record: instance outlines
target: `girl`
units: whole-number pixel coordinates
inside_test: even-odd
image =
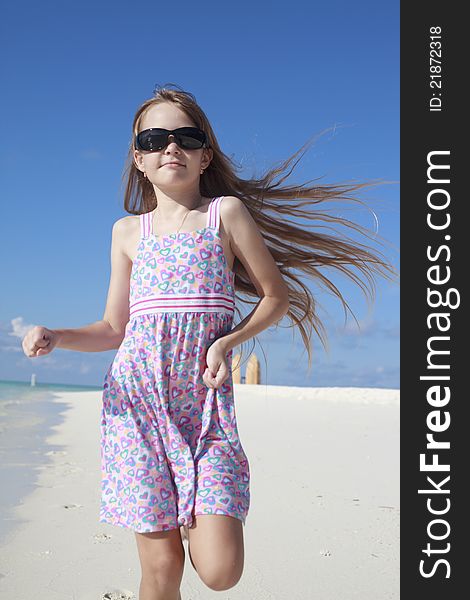
[[[367,246],[303,228],[286,218],[291,216],[342,224],[365,234],[364,229],[348,220],[301,207],[331,200],[350,199],[347,194],[367,184],[281,187],[270,182],[292,159],[260,180],[241,180],[219,146],[208,119],[191,94],[168,86],[160,89],[138,109],[133,121],[124,205],[130,215],[117,220],[112,229],[110,286],[103,320],[77,329],[31,328],[22,342],[27,357],[47,356],[55,347],[89,352],[119,349],[104,378],[101,424],[102,485],[100,521],[134,530],[141,566],[140,600],[179,600],[185,555],[182,539],[187,540],[191,563],[204,583],[213,590],[228,590],[240,580],[244,561],[243,529],[250,504],[250,465],[239,439],[233,396],[232,349],[288,315],[301,332],[311,364],[310,343],[312,327],[324,344],[326,338],[311,294],[292,269],[302,271],[328,288],[348,307],[340,292],[323,273],[325,266],[338,269],[367,291],[367,285],[348,267],[356,267],[370,285],[376,273],[389,278],[395,270]],[[233,328],[236,290],[259,300],[251,313]]]

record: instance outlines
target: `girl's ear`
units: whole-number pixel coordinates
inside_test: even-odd
[[[140,171],[144,172],[143,159],[142,155],[136,150],[134,150],[134,164]]]
[[[213,149],[211,148],[206,148],[204,149],[205,155],[205,160],[207,161],[204,167],[206,169],[209,165],[213,157]]]

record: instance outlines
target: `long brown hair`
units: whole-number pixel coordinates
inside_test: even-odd
[[[361,288],[368,302],[375,300],[375,276],[379,275],[393,281],[398,274],[382,253],[343,234],[333,236],[322,232],[321,228],[332,229],[331,224],[345,226],[378,243],[377,236],[362,226],[343,217],[328,214],[328,209],[311,210],[322,203],[344,201],[365,204],[362,200],[350,195],[358,190],[385,182],[375,181],[358,183],[326,184],[280,185],[291,173],[300,158],[277,183],[272,183],[276,176],[283,174],[298,154],[304,155],[312,139],[279,166],[273,168],[259,179],[241,179],[235,172],[240,169],[221,149],[209,121],[193,95],[173,84],[154,88],[154,95],[138,107],[132,123],[132,137],[123,178],[125,185],[124,208],[128,213],[139,214],[151,211],[158,205],[152,184],[134,164],[134,140],[147,110],[153,105],[165,102],[173,103],[188,116],[196,126],[205,131],[213,157],[200,179],[200,195],[209,197],[232,195],[242,200],[256,222],[268,248],[284,278],[289,290],[290,307],[286,316],[292,321],[291,327],[298,327],[308,354],[308,365],[310,370],[312,356],[310,343],[313,330],[317,334],[324,348],[328,347],[326,330],[317,312],[317,302],[301,277],[302,273],[328,290],[341,301],[346,317],[348,310],[357,319],[340,291],[324,272],[328,269],[335,269],[350,279]],[[255,305],[260,298],[241,262],[235,257],[234,265],[236,298],[248,305]],[[297,222],[287,221],[288,216],[313,222],[303,227]]]

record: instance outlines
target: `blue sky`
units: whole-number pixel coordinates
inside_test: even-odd
[[[134,113],[158,84],[174,83],[193,93],[211,121],[223,151],[243,167],[241,177],[258,176],[299,149],[311,136],[337,125],[303,156],[288,182],[299,183],[323,176],[323,183],[372,179],[399,181],[399,3],[355,2],[198,2],[159,3],[145,2],[40,2],[6,3],[2,12],[3,69],[1,159],[3,169],[1,241],[6,258],[0,266],[4,292],[0,299],[0,379],[28,380],[36,372],[38,382],[100,385],[115,352],[85,353],[56,349],[50,356],[28,359],[20,346],[25,332],[36,323],[50,328],[77,327],[102,319],[109,282],[111,227],[124,214],[122,177]],[[289,328],[287,319],[258,335],[254,350],[261,362],[262,384],[311,386],[349,386],[399,388],[399,285],[378,279],[376,301],[370,309],[360,291],[346,279],[329,274],[344,294],[361,324],[360,330],[350,316],[345,327],[342,305],[312,283],[311,288],[322,307],[331,345],[327,354],[314,336],[311,372],[300,333]],[[379,234],[391,244],[382,250],[399,270],[399,184],[376,187],[362,196],[379,217]],[[374,219],[365,209],[345,215],[374,230]],[[244,356],[252,348],[253,340],[244,343]]]

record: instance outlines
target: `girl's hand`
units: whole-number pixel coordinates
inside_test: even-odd
[[[229,376],[229,366],[226,357],[226,352],[222,347],[220,343],[219,344],[217,339],[208,349],[206,355],[206,368],[203,376],[203,380],[206,385],[211,388],[219,388]]]
[[[23,339],[22,342],[23,351],[27,357],[36,357],[46,355],[52,352],[59,339],[59,335],[53,331],[41,326],[35,326],[29,330]]]

